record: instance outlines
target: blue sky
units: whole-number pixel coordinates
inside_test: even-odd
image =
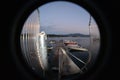
[[[62,34],[77,33],[89,34],[89,28],[88,26],[90,15],[87,11],[80,6],[70,2],[61,1],[58,1],[54,2],[48,3],[39,7],[40,15],[40,31],[44,31],[49,34]],[[93,22],[95,26],[96,24],[93,19],[92,17],[92,22]]]

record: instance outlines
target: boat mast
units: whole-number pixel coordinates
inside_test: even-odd
[[[39,20],[39,25],[40,23],[40,12],[38,7],[37,10],[38,12],[39,16],[38,14]],[[39,26],[39,32],[40,30],[40,24]]]
[[[89,63],[91,59],[91,30],[90,32],[91,26],[91,20],[92,16],[90,15],[88,26],[89,28],[89,37],[90,43],[88,53],[89,51],[89,58],[87,63]]]

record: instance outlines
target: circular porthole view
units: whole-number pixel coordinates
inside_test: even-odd
[[[36,74],[41,75],[49,80],[71,80],[70,77],[73,78],[76,76],[81,75],[87,72],[95,63],[99,53],[100,45],[100,35],[99,28],[95,20],[91,14],[86,10],[82,7],[78,5],[71,2],[61,1],[54,1],[56,2],[51,2],[43,5],[39,7],[31,13],[25,22],[21,31],[20,40],[21,48],[23,56],[25,60],[28,65]]]

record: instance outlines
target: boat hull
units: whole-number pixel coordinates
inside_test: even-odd
[[[80,52],[89,51],[85,48],[81,48],[83,47],[78,48],[72,47],[68,47],[69,51],[82,51]]]

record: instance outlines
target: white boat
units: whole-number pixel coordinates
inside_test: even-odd
[[[52,50],[53,48],[54,47],[50,44],[48,44],[47,47],[48,50]]]
[[[54,40],[50,40],[49,43],[51,44],[55,44],[57,42]]]
[[[88,49],[81,47],[78,46],[74,47],[69,46],[68,48],[73,51],[76,51],[74,50],[79,51],[88,51]]]
[[[69,50],[74,51],[88,51],[88,49],[84,48],[81,46],[79,46],[77,42],[68,40],[64,42],[65,45]]]
[[[53,47],[49,47],[46,49],[51,50],[53,49]]]

